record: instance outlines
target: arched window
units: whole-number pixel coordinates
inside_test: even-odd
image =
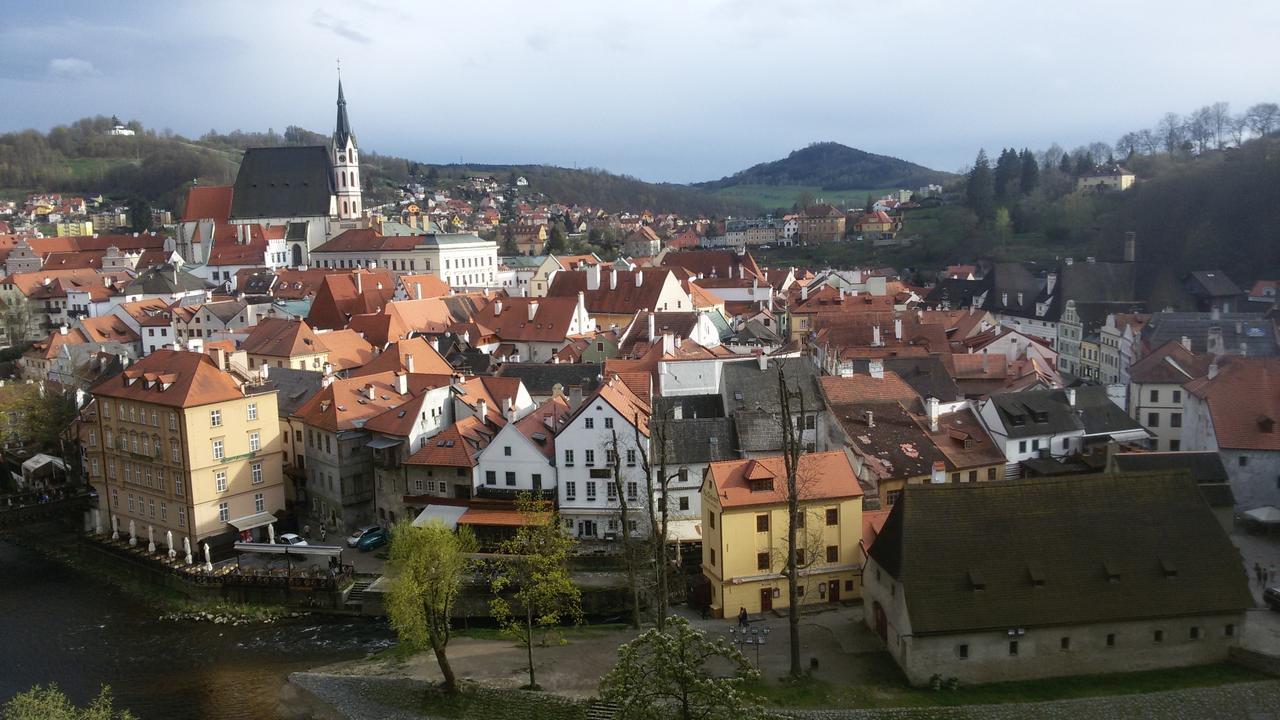
[[[356,186],[355,174],[353,170],[348,173],[350,183],[353,187]]]
[[[340,186],[342,187],[346,187],[346,177],[345,173],[340,173]]]
[[[348,202],[344,200],[343,205],[343,211],[344,215],[349,213],[349,209]]]

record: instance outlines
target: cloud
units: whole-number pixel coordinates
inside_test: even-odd
[[[47,71],[51,78],[61,80],[81,80],[102,75],[92,62],[80,58],[68,57],[66,58],[54,58],[49,61]]]
[[[312,14],[311,24],[316,27],[330,31],[343,38],[365,44],[372,44],[372,38],[351,27],[347,22],[324,11],[318,9]]]

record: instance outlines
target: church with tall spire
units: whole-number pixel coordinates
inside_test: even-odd
[[[358,151],[354,134],[351,129],[341,78],[338,79],[337,116],[332,142],[331,153],[336,194],[335,208],[337,216],[340,220],[353,220],[361,217],[361,182],[358,159]]]

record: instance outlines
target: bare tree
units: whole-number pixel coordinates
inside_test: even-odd
[[[656,413],[650,420],[649,452],[640,452],[641,466],[645,476],[646,499],[650,521],[654,568],[656,601],[654,605],[655,623],[660,632],[665,628],[669,597],[668,577],[669,565],[667,546],[669,532],[670,500],[669,485],[674,476],[668,473],[670,423],[665,416],[658,417]],[[637,415],[633,422],[636,446],[643,449],[640,428],[642,419]]]
[[[1214,138],[1214,128],[1213,111],[1210,106],[1204,106],[1194,111],[1186,120],[1186,134],[1195,145],[1198,153],[1204,153],[1210,146]]]
[[[1232,120],[1229,103],[1219,101],[1208,107],[1209,112],[1207,119],[1217,148],[1222,149],[1229,133]]]
[[[1118,139],[1115,144],[1115,154],[1118,156],[1127,156],[1132,153],[1136,153],[1141,145],[1141,141],[1137,132],[1127,132]]]
[[[606,456],[611,474],[610,486],[618,502],[618,513],[629,588],[632,596],[632,609],[630,622],[633,628],[639,629],[641,622],[641,597],[639,564],[640,559],[630,527],[632,522],[627,483],[622,479],[621,456],[625,449],[620,446],[616,429],[612,429],[610,439],[607,443]]]
[[[1249,108],[1245,115],[1249,129],[1258,136],[1264,136],[1272,132],[1280,126],[1280,106],[1275,103],[1259,103]]]
[[[1179,151],[1186,140],[1186,125],[1181,117],[1175,113],[1166,113],[1157,124],[1156,132],[1164,146],[1166,152],[1173,154]]]
[[[806,414],[804,395],[800,388],[792,388],[788,386],[783,364],[779,364],[778,379],[779,405],[783,455],[786,479],[787,523],[787,541],[784,573],[788,583],[788,624],[790,648],[790,675],[797,678],[802,675],[800,656],[800,623],[798,602],[799,572],[802,568],[797,562],[800,548],[798,534],[799,526],[803,521],[799,519],[802,486],[799,467],[799,462],[805,446],[803,433]],[[794,403],[798,403],[798,415],[792,413]]]
[[[1242,146],[1246,138],[1249,129],[1246,115],[1240,115],[1231,118],[1228,129],[1232,140],[1236,147]]]
[[[1137,133],[1139,145],[1142,153],[1149,155],[1154,155],[1159,151],[1161,143],[1158,134],[1154,131],[1150,129],[1143,129]]]

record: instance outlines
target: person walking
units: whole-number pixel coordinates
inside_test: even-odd
[[[745,607],[740,607],[740,610],[738,614],[738,624],[740,628],[747,628],[749,623],[749,618],[748,613]]]

